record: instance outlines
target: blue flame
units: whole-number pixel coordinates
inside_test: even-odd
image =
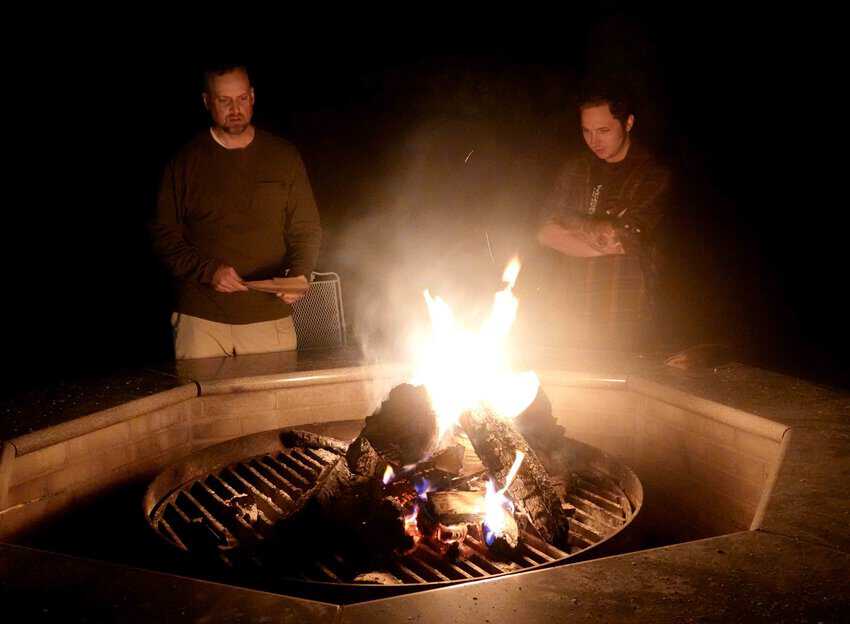
[[[425,500],[427,499],[427,493],[432,488],[430,483],[427,479],[423,478],[414,484],[415,489],[420,499]]]

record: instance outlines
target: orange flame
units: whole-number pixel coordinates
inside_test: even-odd
[[[394,479],[395,474],[391,466],[387,464],[382,480],[383,485],[386,485]]]
[[[522,412],[535,398],[540,382],[533,372],[513,372],[507,346],[507,339],[516,316],[519,303],[512,291],[521,267],[518,258],[513,258],[503,273],[504,288],[496,293],[490,315],[477,332],[462,327],[455,319],[449,305],[439,297],[432,297],[429,291],[424,291],[432,325],[430,337],[416,348],[417,359],[412,384],[426,386],[434,409],[438,417],[441,437],[452,430],[464,411],[486,408],[504,418],[513,418]]]
[[[422,535],[418,527],[418,512],[419,510],[418,505],[414,505],[413,508],[412,513],[404,516],[404,531],[413,538],[414,548],[418,543],[422,536]]]

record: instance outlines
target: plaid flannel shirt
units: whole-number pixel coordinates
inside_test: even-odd
[[[626,158],[619,163],[607,163],[590,154],[585,154],[567,163],[558,174],[554,187],[544,203],[542,221],[560,223],[568,216],[575,215],[608,221],[613,225],[626,254],[583,258],[560,257],[556,261],[556,272],[560,277],[554,305],[565,312],[569,342],[576,345],[633,348],[641,338],[652,315],[655,274],[651,236],[669,204],[670,186],[670,172],[654,160],[647,150],[632,143]]]

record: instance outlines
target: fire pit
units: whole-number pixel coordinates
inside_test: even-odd
[[[618,536],[629,525],[641,507],[643,494],[640,482],[630,469],[593,447],[568,438],[562,439],[562,448],[576,468],[571,476],[572,486],[566,502],[573,507],[567,549],[562,550],[525,531],[521,533],[520,546],[508,557],[493,556],[479,535],[468,534],[463,541],[466,556],[451,558],[439,554],[437,546],[423,539],[411,553],[395,553],[376,569],[363,569],[347,559],[344,553],[324,548],[320,536],[308,534],[300,537],[315,545],[315,557],[293,569],[282,563],[275,527],[302,504],[305,497],[347,448],[344,442],[336,440],[337,449],[318,449],[304,443],[297,430],[284,429],[254,434],[206,448],[167,468],[152,481],[144,500],[144,511],[150,525],[165,542],[201,563],[214,562],[232,581],[272,589],[294,585],[334,585],[346,592],[389,594],[464,582],[549,566],[583,555]]]
[[[3,579],[9,586],[56,597],[49,606],[69,610],[69,603],[112,607],[117,619],[152,621],[185,609],[188,618],[229,621],[241,614],[293,613],[295,621],[320,621],[319,607],[327,606],[327,621],[355,621],[379,621],[381,612],[391,621],[429,613],[434,621],[449,621],[455,615],[483,622],[482,605],[531,621],[572,605],[587,616],[614,621],[623,601],[639,592],[641,611],[666,607],[660,619],[673,620],[695,607],[699,613],[726,614],[755,609],[750,588],[759,586],[758,600],[794,601],[800,594],[784,585],[770,594],[771,570],[791,571],[801,588],[814,579],[828,589],[806,595],[807,609],[827,591],[839,591],[833,570],[843,565],[831,550],[814,557],[811,544],[756,530],[763,523],[774,529],[788,506],[769,506],[789,439],[786,426],[679,389],[647,365],[634,375],[592,374],[539,366],[538,373],[577,473],[597,471],[612,477],[635,506],[632,522],[593,545],[558,561],[528,567],[529,573],[500,573],[481,583],[435,581],[386,587],[333,582],[316,569],[305,575],[314,580],[283,578],[279,568],[258,567],[252,578],[241,577],[247,565],[227,571],[216,546],[206,554],[182,551],[152,530],[139,507],[153,479],[157,485],[146,500],[146,512],[184,484],[253,458],[284,451],[283,430],[300,429],[347,441],[355,439],[387,390],[408,377],[403,369],[367,366],[300,371],[274,370],[260,357],[239,361],[241,368],[220,379],[201,378],[199,382],[164,395],[12,439],[2,464],[9,485],[0,521],[7,565]],[[783,396],[765,372],[744,370],[760,383],[734,386],[736,392]],[[828,470],[819,458],[802,465],[807,480]],[[844,524],[817,525],[839,544]],[[639,489],[619,470],[625,464],[640,477]],[[779,488],[797,485],[799,472],[787,473]],[[790,405],[785,413],[813,414],[803,403]],[[796,491],[812,509],[821,490],[807,496],[799,487]],[[672,600],[668,588],[672,578],[685,584]],[[792,457],[794,471],[801,471],[800,453]],[[835,403],[835,419],[847,399]],[[601,506],[599,501],[574,489],[575,493]],[[787,502],[788,490],[780,490],[778,500]],[[716,587],[740,588],[731,595]],[[399,592],[407,595],[370,602]],[[571,518],[586,523],[577,510]],[[717,582],[706,584],[705,571]],[[264,594],[247,587],[275,590]]]
[[[446,301],[423,292],[432,321],[430,333],[417,337],[411,378],[394,386],[351,443],[299,430],[267,433],[211,448],[160,475],[149,488],[144,507],[149,524],[170,544],[202,560],[219,562],[234,572],[236,583],[259,579],[261,587],[275,589],[274,578],[287,583],[331,584],[352,592],[365,586],[385,593],[471,581],[555,564],[599,544],[629,524],[643,501],[640,483],[630,470],[592,450],[569,444],[534,371],[514,371],[507,339],[519,305],[512,291],[521,263],[515,257],[503,272],[504,288],[496,293],[490,314],[475,332],[458,323]],[[582,455],[583,470],[576,469]]]
[[[114,575],[133,570],[158,588],[193,587],[178,598],[199,619],[220,616],[223,594],[269,598],[236,586],[275,591],[279,604],[311,613],[295,621],[316,620],[319,610],[334,603],[373,622],[373,609],[397,616],[396,605],[418,605],[442,621],[447,609],[474,609],[479,592],[486,592],[490,610],[516,606],[524,616],[555,613],[582,577],[587,591],[571,603],[609,600],[648,577],[618,557],[576,567],[558,564],[656,546],[671,546],[640,555],[650,573],[651,593],[669,585],[671,564],[685,572],[695,596],[709,595],[691,553],[708,548],[710,558],[726,557],[733,545],[745,542],[772,548],[776,556],[759,565],[780,562],[803,580],[812,574],[800,546],[790,551],[785,537],[755,531],[764,523],[788,532],[788,517],[768,508],[775,484],[788,502],[790,480],[780,478],[790,432],[785,424],[726,405],[728,387],[714,387],[714,401],[704,398],[696,381],[675,379],[649,362],[619,362],[629,373],[584,373],[558,364],[515,374],[500,350],[516,306],[509,275],[490,319],[476,336],[457,327],[441,300],[428,298],[435,332],[417,367],[281,368],[277,356],[199,365],[183,377],[199,380],[168,392],[14,438],[4,445],[0,466],[0,529],[3,539],[41,549],[41,554],[10,545],[3,551],[21,565],[3,575],[21,587],[73,587],[73,595],[93,596],[90,568],[124,597],[132,593],[139,608],[150,610],[151,594]],[[357,513],[337,513],[332,523],[355,534],[370,516],[368,505],[320,507],[326,500],[348,503],[349,492],[364,493],[383,510],[397,498],[399,514],[386,516],[393,537],[407,535],[410,502],[419,503],[406,475],[444,452],[443,435],[461,441],[464,468],[441,476],[441,489],[426,491],[427,523],[416,523],[418,538],[400,548],[394,539],[372,561],[348,556],[326,521],[336,508]],[[430,410],[397,410],[402,418],[382,434],[375,421],[377,404],[400,385],[426,388],[438,425],[420,418]],[[510,499],[497,507],[516,523],[506,531],[489,521],[489,493]],[[480,501],[483,488],[487,521],[474,513],[448,519],[467,500]],[[758,384],[737,382],[729,387],[762,392],[763,373]],[[473,451],[483,469],[466,466],[466,450]],[[534,411],[533,404],[544,394],[551,409]],[[536,587],[530,602],[513,592]],[[314,500],[324,515],[305,515]],[[411,595],[374,603],[369,600],[404,593]],[[65,561],[61,553],[97,559]],[[196,600],[195,588],[206,588],[211,594]],[[441,587],[438,602],[426,589]],[[487,478],[473,488],[465,479]],[[145,522],[137,511],[144,495]],[[118,604],[111,597],[96,604]],[[538,574],[513,574],[543,568]]]

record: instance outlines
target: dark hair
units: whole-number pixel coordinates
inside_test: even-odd
[[[588,108],[607,104],[613,117],[625,125],[629,116],[634,114],[633,100],[625,89],[608,86],[593,85],[591,86],[586,86],[577,98],[577,106],[580,111]]]
[[[210,93],[210,84],[213,78],[219,76],[236,71],[243,71],[248,78],[250,84],[250,75],[247,66],[243,64],[212,64],[205,67],[203,71],[203,92]]]

